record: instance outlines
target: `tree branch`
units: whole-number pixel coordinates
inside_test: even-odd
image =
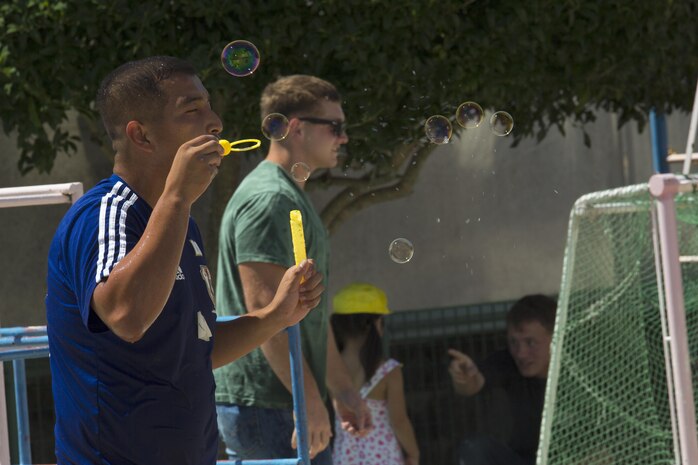
[[[331,234],[348,218],[355,213],[369,206],[379,203],[405,197],[413,192],[413,188],[424,163],[436,147],[432,144],[423,146],[415,152],[414,149],[417,143],[401,147],[394,156],[393,160],[402,160],[402,164],[407,164],[406,168],[399,181],[386,185],[376,186],[374,182],[369,181],[346,188],[336,196],[332,200],[321,213],[321,218]]]

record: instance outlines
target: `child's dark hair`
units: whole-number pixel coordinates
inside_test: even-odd
[[[361,337],[365,335],[365,340],[360,352],[359,357],[363,368],[366,381],[371,378],[379,366],[383,357],[383,352],[382,339],[376,327],[375,322],[383,316],[378,314],[358,313],[356,314],[333,314],[331,318],[331,323],[339,351],[343,351],[348,339]]]

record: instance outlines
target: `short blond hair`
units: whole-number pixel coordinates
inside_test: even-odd
[[[291,75],[279,78],[265,87],[260,100],[261,119],[272,113],[280,113],[289,118],[311,112],[316,109],[319,103],[325,100],[333,102],[341,102],[341,97],[334,85],[318,77],[307,75]]]

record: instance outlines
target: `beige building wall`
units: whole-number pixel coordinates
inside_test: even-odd
[[[575,199],[588,192],[645,181],[652,172],[649,129],[640,134],[632,123],[617,131],[614,115],[599,114],[597,122],[587,128],[592,138],[592,148],[583,146],[582,132],[568,124],[566,138],[554,130],[539,144],[530,139],[511,149],[510,139],[493,136],[485,125],[439,149],[427,161],[413,194],[402,200],[376,205],[355,215],[333,235],[330,292],[356,279],[371,282],[386,289],[393,310],[421,309],[511,299],[530,292],[556,293],[559,285],[569,211]],[[5,326],[45,324],[44,308],[46,259],[51,238],[68,205],[0,209],[0,247],[3,265],[0,269],[0,325]],[[86,190],[111,173],[111,160],[88,142],[73,157],[59,157],[51,174],[34,173],[22,177],[16,169],[17,149],[11,137],[0,135],[0,187],[81,181]],[[402,266],[389,260],[388,245],[396,237],[408,238],[415,246],[414,258]],[[670,147],[683,152],[688,128],[687,115],[672,115],[668,121]],[[204,233],[209,196],[205,195],[197,204],[193,213]],[[320,206],[326,200],[321,193],[312,195]],[[262,158],[258,155],[245,165],[248,170]],[[79,132],[77,120],[69,122]]]
[[[647,181],[652,172],[649,126],[640,134],[636,124],[627,124],[619,132],[615,115],[600,113],[595,124],[586,127],[592,138],[591,148],[584,147],[582,131],[567,123],[565,137],[553,129],[540,144],[529,138],[513,149],[510,140],[492,135],[485,126],[471,131],[430,157],[411,196],[394,202],[377,205],[354,216],[333,235],[330,293],[355,280],[363,280],[385,288],[392,310],[420,309],[516,299],[528,293],[558,294],[560,283],[569,214],[575,200],[586,193]],[[669,146],[680,153],[685,149],[689,115],[674,114],[667,119]],[[408,264],[396,264],[390,260],[388,250],[390,242],[400,236],[414,243],[414,256]]]

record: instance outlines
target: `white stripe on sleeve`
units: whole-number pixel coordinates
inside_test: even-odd
[[[128,209],[135,203],[138,197],[134,192],[130,197],[125,203],[119,219],[119,235],[120,239],[119,244],[119,253],[117,257],[117,263],[125,256],[127,243],[125,229],[126,218]],[[126,192],[125,195],[129,195]]]
[[[128,209],[139,199],[137,195],[121,182],[117,182],[110,193],[103,196],[100,209],[99,224],[99,248],[97,264],[96,282],[99,282],[110,274],[111,269],[125,256],[127,244],[126,235],[126,221]]]
[[[101,281],[102,273],[104,268],[105,252],[107,245],[105,242],[105,235],[108,230],[107,219],[107,209],[111,198],[115,196],[123,184],[120,181],[115,184],[110,192],[102,197],[101,202],[99,218],[98,243],[99,247],[97,261],[97,270],[95,278],[97,283]]]

